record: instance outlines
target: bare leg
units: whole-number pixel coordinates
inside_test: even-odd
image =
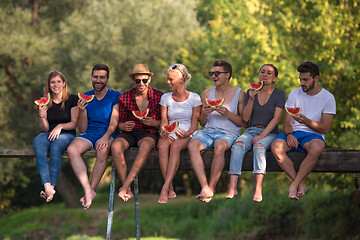
[[[262,181],[263,183],[264,174],[255,174],[256,178],[256,183],[255,192],[253,197],[253,201],[260,202],[262,201]]]
[[[227,196],[224,198],[228,199],[231,199],[238,194],[237,186],[239,175],[235,174],[230,174],[230,178],[229,189]]]
[[[113,141],[114,140],[110,140],[109,145],[107,148],[100,149],[96,150],[97,154],[97,158],[93,168],[91,180],[91,184],[90,184],[93,190],[95,191],[106,169],[108,161],[108,157],[110,150],[111,145]]]
[[[160,168],[164,179],[165,181],[168,166],[169,160],[169,150],[172,143],[172,142],[169,138],[163,139],[165,138],[160,138],[157,147],[158,147],[159,157],[159,162]],[[162,190],[158,201],[159,203],[163,203],[167,202],[168,198],[168,188],[167,191]]]
[[[283,170],[289,177],[291,180],[295,180],[296,174],[296,172],[293,163],[286,153],[291,150],[291,149],[284,140],[280,139],[276,139],[272,144],[271,149],[279,165]],[[302,185],[304,184],[300,183],[299,186],[290,185],[288,192],[289,192],[289,198],[294,200],[298,200],[299,198],[297,195],[297,188],[299,187],[302,189],[307,189]]]
[[[297,191],[297,195],[299,198],[303,196],[305,194],[306,188],[305,189],[300,185],[304,179],[308,176],[317,163],[319,158],[325,147],[325,145],[323,141],[318,139],[314,139],[310,141],[303,145],[303,147],[308,153],[304,160],[302,162],[300,166],[296,176],[293,182],[290,186],[291,187],[296,187]]]
[[[83,200],[82,204],[84,208],[85,209],[89,208],[92,202],[96,195],[95,191],[91,188],[88,178],[87,172],[87,168],[82,158],[81,159],[81,154],[90,149],[92,148],[91,143],[84,139],[79,138],[75,138],[72,142],[67,149],[71,164],[74,172],[82,186],[84,190],[85,196]]]
[[[214,155],[211,168],[210,180],[209,183],[210,189],[214,192],[217,183],[220,177],[225,164],[225,156],[224,156],[226,149],[227,151],[230,147],[230,146],[228,142],[224,140],[220,140],[215,143],[214,150]]]
[[[195,139],[190,141],[188,145],[188,149],[192,166],[195,173],[197,177],[202,189],[200,193],[196,197],[196,199],[202,201],[207,202],[211,201],[213,194],[213,190],[211,190],[207,181],[206,177],[205,168],[202,157],[201,156],[200,151],[204,149],[204,148],[203,144],[197,139]]]
[[[172,198],[176,197],[176,194],[171,186],[172,186],[172,181],[176,173],[179,166],[180,160],[180,155],[181,151],[187,148],[187,145],[190,139],[191,138],[187,138],[185,139],[178,139],[173,142],[170,147],[170,155],[165,178],[165,182],[161,191],[160,196],[158,202],[161,203],[166,203],[168,199],[168,198]]]
[[[131,183],[135,177],[139,172],[145,163],[150,152],[155,146],[155,142],[152,138],[148,137],[144,137],[146,138],[141,139],[138,144],[139,148],[138,153],[136,157],[129,173],[127,177],[123,183],[123,186],[119,189],[119,193],[118,195],[123,201],[127,201],[129,199],[126,193],[127,193]]]
[[[129,144],[125,139],[121,138],[116,138],[112,144],[111,147],[112,154],[115,166],[118,174],[122,183],[124,183],[127,177],[127,167],[124,155],[124,152],[129,148]],[[129,199],[133,197],[130,187],[129,187],[126,192],[126,198]]]

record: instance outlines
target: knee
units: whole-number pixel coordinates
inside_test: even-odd
[[[224,144],[216,144],[214,147],[214,154],[216,155],[220,155],[224,154],[227,149],[228,149],[226,145]]]
[[[145,140],[140,143],[139,144],[139,152],[143,152],[147,153],[151,151],[155,146],[155,143],[153,141],[147,140]]]
[[[254,146],[254,148],[264,148],[263,144],[259,143],[256,143]]]
[[[180,153],[182,150],[181,145],[180,147],[177,143],[176,145],[176,142],[173,142],[170,147],[170,151],[173,153]]]
[[[282,141],[276,140],[272,143],[271,148],[271,149],[274,155],[277,155],[284,152],[284,142]]]
[[[189,142],[188,145],[188,152],[190,153],[194,153],[199,151],[199,145],[196,140],[193,140]]]
[[[79,149],[75,144],[71,144],[67,147],[67,151],[70,158],[71,160],[71,156],[78,155],[80,155],[80,151],[77,149]]]

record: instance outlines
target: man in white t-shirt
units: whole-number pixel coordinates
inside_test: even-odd
[[[284,123],[284,132],[277,136],[272,144],[272,151],[279,165],[290,178],[293,181],[288,190],[290,199],[297,200],[305,194],[306,189],[302,182],[316,165],[320,155],[325,147],[325,142],[324,135],[329,131],[333,118],[336,113],[336,104],[334,96],[328,91],[318,85],[319,77],[319,68],[317,64],[310,62],[304,62],[298,66],[299,77],[301,87],[294,89],[289,96],[285,106],[290,108],[301,107],[301,113],[293,116],[286,112]],[[299,168],[297,173],[295,169],[293,163],[286,153],[292,150],[308,153]]]

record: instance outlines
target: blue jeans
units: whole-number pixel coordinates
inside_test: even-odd
[[[52,186],[56,186],[57,180],[61,169],[62,161],[62,152],[66,150],[68,146],[75,137],[73,134],[67,133],[61,133],[58,139],[52,141],[48,140],[49,132],[43,133],[38,134],[33,142],[33,145],[35,153],[37,167],[43,184],[47,183],[51,183]],[[50,149],[50,163],[48,163],[47,154]]]
[[[243,159],[246,153],[253,147],[253,174],[265,174],[266,168],[266,150],[269,149],[272,143],[276,136],[276,134],[269,133],[266,137],[256,142],[256,143],[262,144],[262,147],[257,147],[253,146],[252,142],[253,138],[261,133],[265,128],[249,127],[244,132],[235,142],[240,142],[244,143],[244,146],[234,144],[232,148],[231,156],[230,161],[229,174],[233,174],[240,175],[242,167]]]

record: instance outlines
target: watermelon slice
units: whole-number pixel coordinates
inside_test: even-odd
[[[37,105],[44,106],[42,105],[47,105],[50,101],[50,93],[46,93],[48,94],[44,97],[42,97],[38,100],[36,100],[33,102]]]
[[[132,111],[132,114],[137,118],[141,120],[142,119],[148,115],[149,111],[149,109],[145,109],[145,110],[141,112],[137,110]]]
[[[224,98],[217,100],[211,100],[208,98],[206,98],[205,101],[207,105],[208,105],[212,108],[216,108],[217,106],[221,106],[224,102],[225,99]]]
[[[303,108],[299,107],[293,108],[285,107],[286,112],[290,114],[291,115],[296,115],[300,113],[302,109]]]
[[[94,100],[95,95],[87,95],[79,93],[78,92],[78,96],[79,98],[87,103],[88,103]]]
[[[257,91],[261,90],[264,84],[264,82],[262,81],[260,81],[256,83],[250,83],[249,86],[252,90],[256,90]]]
[[[168,125],[162,126],[162,130],[166,131],[169,134],[175,133],[176,129],[177,130],[179,123],[178,121],[177,121],[173,123]]]

